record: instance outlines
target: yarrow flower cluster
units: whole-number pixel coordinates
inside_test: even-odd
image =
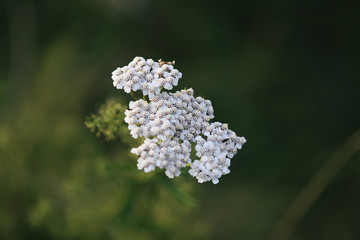
[[[161,61],[159,62],[155,62],[151,59],[146,60],[141,57],[135,57],[133,61],[129,63],[129,65],[121,68],[117,68],[112,74],[113,84],[117,89],[124,89],[125,93],[130,93],[130,91],[134,91],[141,90],[144,96],[148,95],[150,100],[156,95],[160,93],[162,88],[169,90],[178,85],[178,82],[182,75],[178,70],[173,67],[174,62],[165,63]]]
[[[175,62],[164,62],[160,60],[156,63],[151,59],[146,59],[137,56],[129,65],[115,70],[112,74],[113,84],[118,89],[122,89],[129,94],[141,89],[144,99],[129,102],[129,110],[125,111],[125,120],[133,138],[144,137],[145,141],[139,148],[134,148],[130,151],[139,157],[137,166],[139,170],[147,172],[153,171],[157,167],[165,170],[165,174],[170,178],[179,176],[182,168],[190,166],[189,173],[201,183],[211,181],[217,185],[221,176],[229,173],[230,160],[246,141],[244,137],[239,137],[232,131],[228,129],[228,125],[219,122],[209,123],[214,117],[214,111],[210,100],[199,97],[194,97],[193,89],[182,90],[174,93],[163,92],[162,89],[171,90],[183,75],[173,66]],[[190,160],[192,146],[195,146],[196,155],[198,159]],[[149,101],[144,97],[148,95]]]

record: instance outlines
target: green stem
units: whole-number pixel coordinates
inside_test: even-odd
[[[135,95],[133,91],[130,91],[130,95],[136,100],[138,100],[138,99]]]

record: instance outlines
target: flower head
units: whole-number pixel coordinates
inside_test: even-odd
[[[174,68],[174,62],[165,62],[161,60],[155,62],[151,59],[146,60],[141,57],[135,57],[133,61],[127,66],[114,70],[112,74],[113,84],[117,89],[122,89],[126,92],[141,90],[144,96],[148,96],[149,102],[142,99],[129,102],[129,110],[125,111],[125,121],[129,126],[130,133],[133,138],[144,137],[144,143],[137,148],[133,148],[131,152],[139,156],[137,166],[140,171],[151,172],[156,168],[165,169],[165,173],[170,179],[181,175],[180,169],[190,165],[189,174],[197,179],[199,183],[210,181],[217,185],[221,176],[229,173],[230,160],[247,140],[243,137],[239,137],[224,124],[219,122],[209,123],[214,117],[214,111],[211,101],[200,97],[194,97],[194,92],[192,88],[171,93],[163,92],[162,89],[171,90],[182,76],[181,72]],[[193,145],[198,159],[193,160],[189,159]]]

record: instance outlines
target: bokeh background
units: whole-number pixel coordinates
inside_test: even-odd
[[[2,0],[0,6],[0,239],[234,239],[351,240],[360,239],[360,155],[346,146],[348,137],[356,132],[360,124],[360,73],[359,64],[360,18],[358,1],[232,1],[96,0],[58,1],[36,0]],[[119,140],[109,142],[89,131],[84,124],[86,117],[97,110],[110,97],[118,97],[125,102],[131,98],[112,87],[111,73],[116,67],[127,65],[135,56],[176,61],[176,66],[183,74],[178,90],[188,86],[194,88],[195,94],[212,100],[215,111],[215,120],[229,123],[230,128],[248,140],[244,147],[232,160],[231,173],[221,178],[220,184],[199,184],[185,174],[171,182],[161,178],[162,174],[146,174],[136,170],[135,161],[129,154],[129,143]],[[291,216],[291,206],[318,171],[325,168],[324,184],[309,206],[299,210],[301,216],[295,220]],[[326,166],[335,158],[332,174],[326,176]],[[332,157],[339,147],[345,150]]]

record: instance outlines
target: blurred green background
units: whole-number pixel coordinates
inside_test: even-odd
[[[324,188],[297,220],[286,218],[289,208],[319,169],[327,165],[336,149],[347,144],[346,139],[358,130],[360,121],[360,47],[360,5],[358,1],[241,1],[87,0],[69,1],[23,0],[2,0],[0,7],[0,239],[240,239],[345,240],[360,239],[360,155],[342,151],[335,161],[343,161],[344,166],[336,165],[331,176],[319,179],[325,182]],[[232,160],[231,173],[221,178],[219,185],[199,184],[185,174],[170,182],[161,178],[162,174],[146,174],[136,170],[135,160],[130,156],[128,143],[118,140],[108,142],[92,133],[84,125],[85,117],[96,112],[109,97],[114,96],[129,100],[126,94],[113,88],[110,74],[116,67],[126,65],[136,56],[155,59],[176,60],[176,66],[183,74],[178,89],[193,87],[196,94],[212,100],[215,111],[215,121],[228,122],[231,129],[248,140],[244,147]]]

